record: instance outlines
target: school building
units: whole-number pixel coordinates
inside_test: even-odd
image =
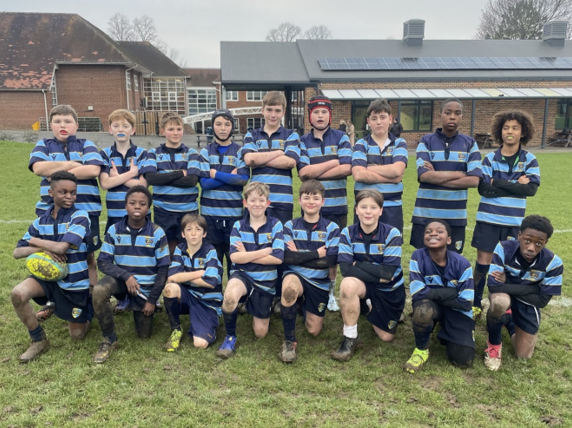
[[[46,130],[46,119],[52,107],[63,104],[70,104],[76,109],[79,119],[80,131],[107,131],[107,118],[114,109],[122,108],[137,112],[158,113],[150,116],[136,115],[143,122],[138,129],[138,133],[147,128],[154,130],[159,112],[175,111],[184,116],[188,113],[186,88],[188,76],[181,68],[149,42],[118,42],[113,40],[101,30],[76,14],[44,13],[0,13],[0,129],[31,129],[35,125]]]
[[[221,92],[281,90],[288,94],[301,90],[303,101],[299,104],[305,108],[305,100],[319,93],[328,96],[333,102],[332,124],[336,127],[341,119],[353,121],[358,138],[366,133],[366,111],[371,100],[386,98],[405,129],[402,135],[413,148],[422,135],[440,126],[438,115],[441,102],[448,98],[459,98],[465,106],[460,132],[475,136],[488,134],[494,113],[509,109],[522,109],[533,115],[537,132],[530,145],[540,145],[567,134],[572,127],[572,40],[565,40],[567,22],[546,23],[542,40],[424,40],[425,20],[411,20],[404,23],[402,40],[300,40],[290,43],[256,42],[221,42]],[[290,116],[285,118],[288,126],[302,125],[306,132],[310,129],[308,122],[295,124]],[[307,113],[299,116],[307,119]]]

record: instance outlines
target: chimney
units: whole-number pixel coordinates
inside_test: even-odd
[[[563,47],[567,34],[567,29],[568,21],[550,21],[544,25],[543,30],[543,41],[549,45],[559,47]]]
[[[404,27],[403,40],[407,46],[422,46],[423,42],[424,34],[425,21],[418,19],[411,19],[411,20],[404,22]]]

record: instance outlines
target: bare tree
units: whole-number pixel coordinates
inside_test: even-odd
[[[119,13],[117,13],[111,17],[108,22],[108,33],[110,37],[117,41],[131,41],[135,39],[134,34],[133,27],[130,22],[128,17]]]
[[[271,29],[266,37],[266,41],[273,42],[291,42],[295,40],[302,32],[301,28],[289,22],[284,22],[279,25],[277,29]]]
[[[332,34],[330,30],[327,26],[323,25],[314,25],[303,34],[306,39],[321,40],[328,39],[332,38]]]
[[[572,20],[572,0],[490,0],[482,11],[481,20],[474,38],[481,39],[541,39],[544,24],[553,20],[560,20],[569,22],[568,29],[568,38],[572,37],[572,28],[570,24]]]
[[[187,61],[183,58],[178,50],[174,48],[170,48],[168,53],[167,56],[180,67],[183,68],[187,67]]]
[[[154,19],[146,15],[140,17],[133,20],[133,28],[137,39],[141,41],[153,42],[157,40],[158,37],[156,28],[153,20]]]

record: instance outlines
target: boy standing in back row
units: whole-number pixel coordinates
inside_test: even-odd
[[[76,111],[69,105],[60,105],[51,110],[49,116],[49,123],[55,138],[45,139],[38,142],[31,153],[28,168],[35,174],[42,177],[40,187],[41,199],[36,205],[36,215],[41,216],[53,206],[53,199],[49,194],[51,175],[58,171],[67,171],[75,175],[77,179],[77,199],[74,205],[80,210],[84,210],[88,212],[91,228],[88,232],[87,249],[87,261],[89,268],[89,279],[91,286],[97,282],[97,268],[94,254],[101,246],[99,230],[99,219],[101,211],[101,202],[97,180],[99,176],[104,163],[94,143],[88,140],[76,138],[76,133],[79,125]],[[54,312],[54,302],[48,302],[37,314],[38,320],[44,320],[50,317]]]
[[[301,159],[302,166],[299,171],[300,180],[305,181],[311,179],[319,180],[325,186],[325,201],[320,211],[323,218],[336,223],[340,231],[347,226],[348,203],[347,198],[347,176],[351,174],[351,166],[352,154],[351,145],[348,137],[343,131],[331,129],[332,106],[331,101],[323,95],[318,95],[311,98],[308,103],[309,121],[312,126],[312,130],[301,138],[301,148],[303,155]],[[336,281],[337,265],[330,269],[329,298],[327,308],[331,311],[338,311],[339,308],[334,295]]]
[[[451,243],[447,249],[462,254],[465,241],[465,230],[467,223],[467,188],[477,187],[482,176],[480,165],[481,157],[476,141],[469,136],[459,133],[458,129],[463,115],[463,105],[458,99],[449,99],[442,102],[440,117],[443,126],[433,133],[423,136],[417,148],[417,159],[416,163],[419,185],[412,221],[413,225],[411,235],[410,244],[417,249],[424,248],[424,237],[425,225],[434,219],[441,219],[446,221],[451,228]]]

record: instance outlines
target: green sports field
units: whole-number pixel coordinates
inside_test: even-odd
[[[84,341],[71,343],[66,323],[54,317],[44,324],[52,346],[49,352],[27,366],[19,364],[18,357],[29,345],[29,336],[15,315],[10,300],[10,290],[27,275],[23,262],[12,259],[12,251],[34,218],[34,206],[39,196],[39,179],[27,170],[28,156],[34,145],[0,141],[0,418],[0,427],[113,427],[117,426],[136,427],[371,427],[375,426],[408,427],[434,426],[479,427],[497,426],[532,427],[572,426],[572,329],[570,325],[572,299],[567,285],[571,282],[572,250],[572,186],[571,181],[572,151],[565,153],[536,152],[542,175],[542,183],[536,196],[528,201],[528,212],[546,215],[557,230],[547,246],[561,257],[565,265],[563,297],[554,299],[544,310],[537,348],[532,361],[521,361],[514,358],[508,336],[503,332],[503,365],[500,372],[492,373],[483,366],[482,358],[485,342],[485,320],[481,320],[476,327],[477,355],[474,367],[468,370],[457,370],[447,362],[444,348],[432,340],[430,360],[418,375],[409,375],[400,368],[413,351],[414,341],[409,318],[399,327],[395,342],[389,345],[380,342],[365,319],[360,319],[359,330],[361,344],[352,360],[345,364],[331,360],[328,354],[340,344],[342,324],[340,313],[327,313],[323,333],[315,339],[304,331],[302,320],[298,319],[298,362],[285,366],[277,357],[283,340],[281,318],[272,318],[269,336],[255,341],[249,316],[239,316],[237,355],[226,361],[218,360],[213,349],[195,351],[188,340],[183,342],[181,351],[173,354],[164,351],[163,346],[170,333],[166,313],[156,315],[152,340],[137,340],[130,314],[116,317],[117,332],[122,347],[103,365],[96,366],[91,359],[101,339],[97,320]],[[406,226],[412,213],[416,187],[416,172],[411,166],[405,173],[404,213]],[[469,228],[474,226],[478,196],[474,188],[469,195]],[[403,266],[406,272],[412,248],[406,244],[403,248]],[[476,252],[466,245],[465,256],[474,264]],[[222,322],[214,348],[218,347],[224,337]],[[183,328],[188,327],[188,318],[183,317]],[[408,228],[403,241],[410,242]],[[469,243],[472,231],[466,230]]]

